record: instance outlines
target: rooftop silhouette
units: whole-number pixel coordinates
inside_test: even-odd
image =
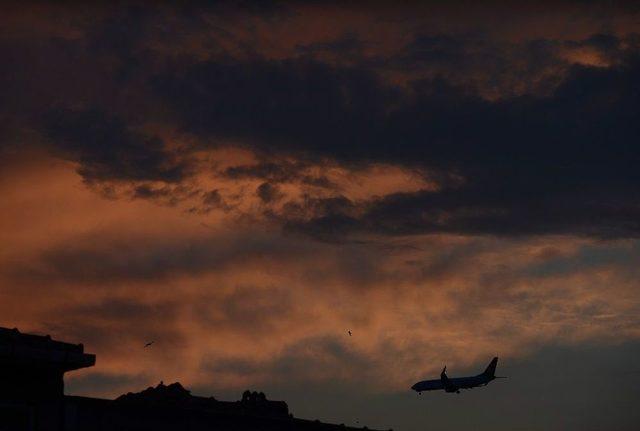
[[[162,382],[139,392],[130,392],[112,400],[78,396],[64,395],[64,373],[78,369],[93,366],[96,360],[95,355],[85,353],[83,345],[56,341],[49,337],[22,333],[17,329],[0,328],[0,431],[133,431],[234,429],[239,431],[248,430],[299,430],[332,431],[358,429],[344,426],[296,418],[289,411],[287,402],[268,400],[264,393],[246,390],[239,401],[220,401],[212,397],[194,396],[178,382],[166,385]]]

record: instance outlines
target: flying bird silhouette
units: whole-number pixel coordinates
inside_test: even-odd
[[[154,345],[154,341],[150,341],[152,342],[149,342],[144,345],[144,348],[146,348],[152,345],[153,343]]]
[[[352,336],[352,333],[349,329],[348,332],[349,336]]]

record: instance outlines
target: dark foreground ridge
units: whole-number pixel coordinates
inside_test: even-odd
[[[64,395],[64,373],[95,365],[95,355],[85,353],[82,344],[77,345],[52,340],[50,336],[41,336],[20,333],[17,329],[0,328],[0,431],[97,431],[232,430],[236,431],[265,430],[343,431],[368,428],[356,428],[295,418],[289,411],[286,402],[268,400],[263,393],[245,391],[241,400],[232,402],[217,400],[213,397],[194,396],[178,382],[166,386],[163,382],[137,393],[127,393],[114,400]]]

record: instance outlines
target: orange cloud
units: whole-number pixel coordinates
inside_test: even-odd
[[[85,343],[87,350],[98,354],[98,366],[70,378],[93,376],[106,382],[90,388],[92,395],[113,395],[161,380],[179,380],[188,386],[211,382],[212,387],[238,389],[273,381],[320,382],[339,379],[375,390],[403,389],[415,379],[434,372],[443,361],[460,368],[493,355],[521,357],[545,344],[609,343],[639,338],[640,297],[636,290],[638,246],[637,240],[601,241],[555,236],[508,239],[447,235],[399,237],[362,236],[336,245],[280,232],[275,226],[247,224],[232,218],[185,212],[182,206],[162,206],[147,200],[107,199],[87,188],[69,163],[34,157],[16,164],[0,181],[3,203],[1,225],[3,247],[0,256],[0,325],[53,334],[56,338]],[[378,166],[333,174],[332,179],[356,199],[417,185],[418,181],[407,172],[391,167]],[[242,195],[237,199],[248,208],[257,205],[256,198]],[[141,348],[148,340],[156,340],[151,349]]]

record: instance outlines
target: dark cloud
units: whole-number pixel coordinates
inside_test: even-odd
[[[134,186],[132,193],[132,199],[145,199],[152,200],[157,203],[170,206],[174,206],[182,200],[191,196],[197,195],[199,191],[181,185],[167,186],[155,186],[145,183]],[[117,198],[117,193],[114,190],[113,194]]]
[[[263,179],[267,179],[276,182],[285,182],[290,181],[297,177],[300,169],[298,165],[293,163],[283,162],[278,163],[274,162],[262,162],[254,165],[244,165],[229,167],[224,172],[225,176],[232,179],[254,178]]]
[[[419,170],[442,180],[439,191],[391,195],[372,201],[316,211],[313,218],[297,216],[295,203],[282,221],[286,226],[324,235],[356,230],[389,233],[449,232],[505,235],[563,233],[612,237],[638,234],[637,154],[640,66],[637,35],[618,36],[602,33],[576,40],[537,39],[509,43],[475,33],[430,34],[416,30],[396,54],[362,57],[363,46],[376,51],[355,33],[298,47],[296,56],[276,60],[260,52],[220,55],[217,37],[211,44],[211,56],[163,54],[175,47],[166,28],[172,28],[165,14],[130,7],[99,17],[94,27],[83,25],[81,38],[17,39],[2,46],[9,67],[0,76],[9,96],[2,110],[11,125],[41,130],[57,154],[79,163],[79,171],[87,182],[124,181],[160,181],[178,184],[188,176],[191,168],[156,134],[143,131],[141,124],[164,122],[196,137],[194,146],[180,154],[233,142],[256,151],[267,162],[230,167],[223,173],[231,179],[256,178],[266,183],[260,196],[274,199],[267,189],[285,181],[336,189],[326,177],[306,174],[306,164],[328,159],[347,168],[374,163],[393,164]],[[137,183],[132,196],[171,203],[178,190]],[[607,64],[592,66],[572,65],[563,55],[564,51],[591,49]],[[506,87],[525,80],[536,88],[525,91],[503,91],[488,100],[480,86]],[[179,8],[176,26],[191,24],[199,31],[206,27],[191,8]],[[350,62],[325,61],[319,52],[331,52],[352,58]],[[387,76],[407,71],[403,85],[397,85]],[[225,205],[212,201],[199,212]],[[45,117],[44,121],[30,125],[28,119]],[[55,109],[50,106],[76,107]]]
[[[221,210],[226,212],[231,210],[232,206],[228,204],[222,196],[218,189],[214,189],[202,193],[202,207],[194,207],[189,210],[195,212],[202,212],[206,213],[215,210]]]
[[[274,161],[262,161],[258,163],[250,165],[241,165],[229,167],[222,172],[224,176],[231,179],[258,179],[267,180],[271,183],[298,183],[328,189],[336,189],[338,186],[330,181],[325,175],[311,175],[305,172],[305,170],[314,166],[308,161],[302,161],[292,162],[285,160],[276,160]]]
[[[167,182],[177,182],[185,176],[185,165],[180,163],[174,156],[165,149],[165,143],[158,136],[150,136],[132,129],[122,120],[99,110],[61,110],[50,111],[44,118],[44,129],[53,146],[65,157],[80,163],[79,172],[87,181],[122,180],[161,180]],[[144,195],[152,192],[143,185],[136,193]]]
[[[300,180],[304,180],[304,176],[303,171],[307,168],[311,166],[308,162],[300,161],[296,162],[292,162],[284,160],[279,160],[275,161],[264,161],[251,165],[240,165],[227,168],[222,174],[231,179],[261,179],[276,183],[288,182],[292,182]]]
[[[220,194],[219,190],[215,189],[208,192],[206,192],[203,198],[203,204],[210,206],[217,207],[223,205],[223,201]]]
[[[370,140],[378,120],[387,108],[379,102],[392,100],[388,93],[394,93],[393,89],[380,86],[375,76],[366,71],[355,68],[335,68],[315,61],[299,60],[271,61],[260,60],[249,62],[205,62],[155,78],[156,89],[174,109],[185,128],[200,135],[235,138],[267,153],[291,150],[314,153],[327,151],[332,156],[333,150],[344,147],[345,156],[354,151],[362,151],[361,145]]]
[[[596,34],[583,40],[539,39],[515,41],[497,40],[481,33],[457,35],[443,33],[433,34],[427,33],[417,35],[396,54],[387,59],[379,59],[378,67],[385,67],[401,73],[409,73],[431,79],[440,76],[455,85],[473,89],[484,95],[494,99],[510,98],[521,95],[549,96],[564,80],[571,67],[580,57],[579,50],[588,48],[593,56],[582,61],[600,61],[602,66],[617,63],[624,54],[623,44],[637,49],[636,35],[627,36],[624,40],[609,34]]]
[[[256,193],[263,203],[271,203],[277,201],[284,195],[279,191],[278,187],[266,182],[260,185],[256,190]]]
[[[428,169],[457,172],[465,179],[461,185],[444,188],[438,192],[422,192],[391,195],[374,202],[365,203],[357,220],[329,211],[307,225],[312,231],[326,227],[332,230],[355,225],[360,229],[402,234],[438,231],[506,235],[555,233],[570,233],[611,237],[633,235],[639,233],[635,165],[640,157],[633,147],[639,132],[637,125],[640,102],[637,79],[640,63],[634,53],[616,67],[602,68],[574,66],[567,78],[549,97],[537,98],[524,97],[488,102],[437,81],[427,82],[415,87],[419,97],[412,103],[379,119],[379,133],[362,141],[367,143],[366,157],[372,160],[393,160],[398,163],[423,166]],[[360,151],[357,144],[347,145],[338,135],[320,150],[348,160]],[[315,137],[310,137],[312,149]]]
[[[538,234],[570,234],[614,238],[636,236],[640,233],[640,225],[637,221],[640,215],[634,195],[616,196],[614,201],[609,197],[594,193],[590,196],[575,196],[568,191],[548,189],[527,190],[531,185],[524,185],[521,190],[522,196],[507,196],[518,192],[514,184],[494,184],[496,189],[502,188],[504,196],[486,196],[491,190],[470,187],[466,190],[457,190],[438,193],[421,192],[391,195],[371,203],[363,204],[360,213],[327,212],[310,220],[288,220],[288,228],[313,233],[317,236],[333,237],[346,231],[361,232],[375,232],[393,235],[403,235],[444,232],[470,234],[490,234],[510,236]]]

